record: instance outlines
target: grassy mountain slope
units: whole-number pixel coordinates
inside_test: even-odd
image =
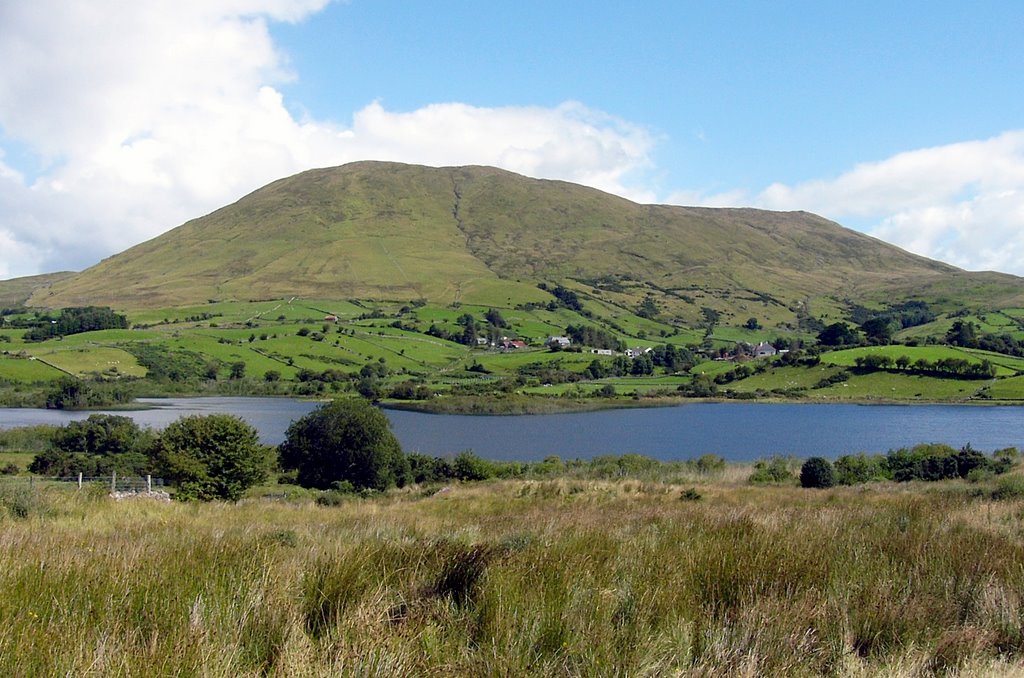
[[[150,308],[226,299],[244,300],[290,296],[326,298],[421,299],[439,303],[464,302],[506,306],[551,298],[535,288],[538,281],[562,283],[614,306],[632,308],[649,294],[665,315],[693,321],[705,305],[736,317],[756,314],[777,325],[788,321],[809,302],[829,297],[879,301],[925,293],[956,303],[1024,304],[1024,281],[1009,275],[970,273],[912,254],[808,213],[640,205],[596,190],[564,182],[537,180],[488,167],[436,168],[363,161],[336,168],[312,170],[268,185],[235,203],[128,250],[30,297],[34,306],[57,307],[89,303],[126,308]]]
[[[0,307],[14,307],[24,304],[34,292],[77,275],[75,272],[59,272],[54,273],[22,277],[0,281]]]

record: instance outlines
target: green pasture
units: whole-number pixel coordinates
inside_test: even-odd
[[[783,366],[770,368],[766,371],[738,381],[728,383],[721,387],[743,393],[762,391],[798,389],[811,389],[823,379],[839,371],[840,368],[823,365],[812,367],[801,367]]]
[[[32,355],[52,365],[65,372],[80,376],[99,373],[109,376],[121,376],[144,377],[147,370],[139,364],[134,356],[122,349],[109,347],[96,346],[66,347],[62,345],[57,348],[52,347],[50,342],[46,342],[31,351]]]
[[[601,387],[593,382],[578,382],[576,383],[569,383],[523,387],[519,392],[532,395],[561,396],[566,396],[569,394],[585,397],[593,395],[599,391]]]
[[[227,376],[231,364],[238,362],[246,363],[246,376],[259,377],[269,370],[277,371],[287,378],[293,377],[294,371],[283,361],[274,360],[256,350],[262,348],[257,342],[239,344],[218,342],[216,335],[194,332],[182,332],[181,336],[168,340],[167,345],[171,348],[193,352],[223,364],[221,371],[223,376]]]
[[[34,359],[0,355],[0,379],[22,383],[29,383],[51,381],[64,376],[61,371],[44,363]]]
[[[546,349],[527,349],[524,350],[474,352],[472,358],[488,369],[495,372],[513,372],[519,368],[534,363],[542,363],[555,367],[559,367],[576,371],[581,371],[595,359],[600,357],[592,354],[563,351],[554,352]]]
[[[1024,358],[975,349],[960,349],[964,352],[980,359],[986,359],[998,367],[1008,369],[1013,375],[1024,371]],[[1003,376],[1000,372],[998,376]]]
[[[996,363],[991,357],[1000,355],[981,351],[974,351],[951,346],[933,345],[916,347],[897,345],[867,346],[828,352],[821,354],[821,362],[829,364],[847,367],[855,366],[857,358],[873,355],[887,356],[893,359],[906,355],[912,362],[922,359],[932,362],[944,359],[965,359],[973,363],[979,363],[985,358],[996,364],[997,376],[1011,376],[1017,373],[1017,368],[1008,367],[1016,360],[1010,359]]]
[[[712,377],[728,372],[736,367],[736,363],[722,360],[713,360],[699,363],[691,369],[691,374],[697,375],[702,374]]]
[[[21,473],[26,471],[33,460],[36,453],[32,452],[24,452],[4,451],[0,453],[0,468],[6,467],[12,463],[19,468]]]
[[[932,401],[943,400],[954,401],[965,400],[975,397],[984,389],[1000,381],[986,380],[961,380],[882,372],[876,372],[864,375],[854,375],[849,380],[826,388],[807,392],[807,399],[868,401],[875,400],[912,400]]]
[[[467,357],[467,349],[463,345],[426,335],[398,330],[394,328],[383,327],[374,332],[356,332],[355,337],[348,337],[349,342],[354,339],[361,341],[363,346],[370,346],[376,351],[396,352],[410,360],[425,366],[435,366],[444,365]],[[343,336],[338,338],[344,343],[346,338]]]
[[[990,397],[997,400],[1024,400],[1024,376],[1016,376],[1003,379],[998,379],[991,383],[985,393]]]
[[[897,333],[896,338],[901,341],[913,338],[921,338],[931,336],[941,339],[951,328],[956,321],[971,322],[976,326],[979,334],[988,333],[998,335],[1008,334],[1017,339],[1024,339],[1024,329],[1021,325],[1024,319],[1018,316],[1024,315],[1024,309],[1006,309],[981,314],[953,317],[942,317],[930,323],[904,329]]]
[[[756,330],[752,330],[741,327],[721,326],[715,326],[712,336],[713,340],[730,342],[734,344],[742,342],[757,346],[761,341],[770,341],[775,335],[764,329]]]

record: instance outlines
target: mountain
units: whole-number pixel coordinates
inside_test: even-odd
[[[8,308],[20,306],[26,302],[33,293],[46,288],[53,284],[71,278],[77,274],[73,272],[58,272],[49,274],[21,277],[0,281],[0,308]]]
[[[748,313],[781,323],[802,312],[825,316],[845,299],[869,304],[916,297],[947,304],[1024,305],[1024,279],[997,273],[971,273],[908,252],[810,213],[643,205],[574,183],[529,178],[490,167],[433,168],[382,162],[360,162],[334,168],[311,170],[270,184],[229,205],[107,259],[84,272],[33,293],[30,304],[47,307],[100,304],[121,308],[157,308],[231,299],[246,300],[293,296],[324,299],[367,298],[504,305],[551,299],[536,284],[561,284],[615,306],[632,307],[649,297],[661,312],[683,319],[697,319],[705,306],[738,317]]]

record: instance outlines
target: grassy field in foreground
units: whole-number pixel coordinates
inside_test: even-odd
[[[97,492],[53,488],[29,494],[24,484],[0,483],[0,543],[0,672],[4,675],[168,675],[248,676],[389,675],[621,675],[1019,675],[1024,669],[1024,523],[1024,501],[980,484],[880,484],[820,491],[746,485],[734,467],[722,477],[680,479],[684,485],[634,480],[607,482],[564,479],[457,485],[439,494],[420,487],[331,507],[269,499],[210,505],[114,502]]]

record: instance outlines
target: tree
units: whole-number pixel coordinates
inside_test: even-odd
[[[46,409],[81,409],[88,406],[92,397],[92,389],[84,382],[68,375],[58,380],[54,389],[46,395]]]
[[[762,328],[759,322],[756,317],[751,317],[745,322],[744,327],[750,330],[757,330]]]
[[[836,484],[835,473],[832,465],[828,460],[821,457],[811,457],[805,461],[800,470],[800,483],[802,487],[809,488],[827,488],[832,487]]]
[[[486,322],[496,328],[505,328],[509,326],[506,320],[504,319],[499,310],[493,308],[489,308],[485,315]]]
[[[297,470],[297,483],[305,487],[328,489],[337,482],[348,481],[354,488],[383,490],[396,484],[403,485],[407,478],[408,463],[398,441],[390,430],[390,423],[384,414],[364,400],[338,400],[324,405],[289,425],[284,443],[279,448],[281,466],[286,470]]]
[[[820,333],[818,337],[819,343],[823,345],[835,346],[844,345],[855,345],[860,343],[858,334],[847,325],[841,322],[836,322],[824,328]]]
[[[52,438],[53,448],[38,454],[33,460],[29,468],[30,472],[44,475],[67,476],[81,473],[87,476],[107,475],[113,471],[124,474],[142,475],[150,471],[152,465],[147,451],[153,440],[152,432],[142,430],[130,417],[99,414],[93,414],[83,421],[74,421],[56,430]]]
[[[657,304],[651,296],[646,296],[642,302],[639,305],[636,311],[636,315],[643,318],[651,319],[658,315],[659,310]]]
[[[869,341],[876,344],[890,344],[895,331],[894,323],[891,318],[883,316],[877,316],[868,320],[861,324],[861,329]]]
[[[269,449],[260,444],[256,430],[236,416],[223,414],[185,416],[168,425],[156,442],[154,455],[159,472],[174,483],[177,488],[176,497],[187,500],[238,500],[248,488],[264,480],[268,474],[272,459]]]
[[[240,379],[244,378],[246,369],[246,363],[242,361],[237,361],[239,362],[232,363],[230,370],[230,379]]]
[[[972,322],[965,322],[962,320],[956,320],[948,331],[945,337],[946,343],[957,346],[968,348],[976,348],[978,344],[977,335],[977,326]]]

